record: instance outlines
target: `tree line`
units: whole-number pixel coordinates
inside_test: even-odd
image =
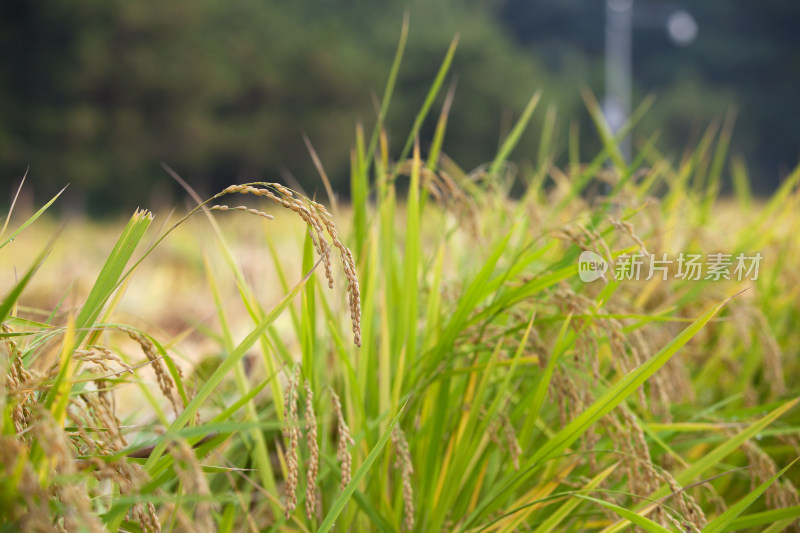
[[[302,138],[308,135],[340,194],[347,195],[349,153],[357,121],[371,128],[375,120],[374,96],[382,93],[399,37],[404,11],[410,14],[408,46],[387,122],[393,145],[402,143],[454,35],[459,34],[459,45],[448,82],[457,84],[444,151],[468,170],[494,155],[498,141],[535,90],[543,89],[543,104],[558,109],[557,141],[565,146],[570,120],[579,123],[583,148],[589,156],[598,145],[579,93],[582,85],[602,96],[603,4],[587,0],[529,2],[525,0],[410,2],[327,1],[257,2],[242,0],[173,0],[165,3],[116,0],[9,0],[0,4],[0,174],[9,191],[28,167],[35,194],[45,197],[69,182],[73,199],[95,212],[148,203],[154,191],[171,199],[177,190],[159,164],[164,161],[200,190],[210,192],[236,182],[262,180],[295,181],[313,193],[320,184]],[[661,31],[643,31],[634,33],[635,97],[656,91],[658,102],[640,125],[642,132],[661,130],[660,151],[679,154],[703,126],[735,105],[740,110],[733,149],[744,153],[767,189],[796,162],[800,136],[790,117],[797,114],[798,49],[795,29],[799,11],[795,3],[766,0],[756,8],[742,1],[717,0],[689,5],[701,29],[695,44],[678,50]],[[534,161],[544,112],[535,120],[514,158]],[[423,126],[423,138],[433,130],[435,117]],[[652,2],[638,0],[635,9]]]

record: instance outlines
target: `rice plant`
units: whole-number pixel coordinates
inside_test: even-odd
[[[517,166],[508,161],[539,104],[536,92],[490,163],[468,172],[442,152],[453,91],[447,93],[425,158],[420,148],[419,131],[441,94],[457,42],[451,46],[400,154],[390,153],[385,120],[406,40],[405,27],[372,134],[357,126],[351,157],[351,203],[317,200],[272,182],[232,185],[204,202],[189,189],[198,206],[165,230],[153,231],[153,213],[137,209],[113,245],[83,301],[73,306],[66,297],[44,310],[25,297],[61,236],[46,244],[19,279],[8,280],[0,309],[4,357],[0,459],[0,514],[6,531],[620,531],[634,527],[647,531],[782,531],[800,518],[795,462],[800,453],[798,403],[798,243],[799,168],[763,203],[750,195],[744,162],[734,160],[736,199],[719,196],[732,122],[711,126],[692,153],[677,162],[659,153],[653,142],[643,141],[633,162],[624,161],[616,146],[650,104],[646,101],[616,138],[608,132],[593,96],[584,95],[604,147],[591,161],[582,162],[572,134],[566,167],[556,166],[555,111],[547,109],[535,164]],[[186,228],[204,235],[195,260],[212,315],[175,334],[155,332],[117,318],[137,275],[161,250],[182,249],[176,234]],[[246,271],[235,249],[245,232],[255,232],[260,243],[257,269]],[[761,261],[744,279],[720,274],[723,262],[759,254]],[[55,198],[2,241],[3,254],[14,254],[14,238],[47,223],[43,215]],[[686,276],[687,263],[669,258],[717,255],[712,275]],[[593,282],[581,279],[581,256],[588,252],[607,266]],[[634,257],[661,269],[633,277]],[[186,294],[168,285],[163,298],[175,307]],[[209,352],[188,354],[185,345],[192,336]],[[220,201],[242,195],[248,204],[229,208]],[[273,293],[262,292],[265,271]],[[320,162],[321,183],[331,191]]]

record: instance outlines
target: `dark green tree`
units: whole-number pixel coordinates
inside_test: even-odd
[[[268,2],[197,0],[175,0],[167,3],[87,0],[78,1],[48,0],[36,3],[5,1],[0,9],[0,172],[8,184],[31,165],[31,182],[43,196],[71,181],[73,195],[85,196],[93,208],[148,203],[154,183],[159,191],[174,189],[158,163],[167,162],[195,186],[207,192],[240,180],[280,179],[285,168],[306,188],[320,184],[301,137],[307,132],[336,186],[344,191],[355,123],[359,119],[370,128],[376,118],[370,93],[381,95],[400,33],[405,4],[393,1],[379,7],[369,2]],[[512,47],[486,10],[468,9],[459,2],[421,3],[410,6],[411,24],[409,44],[389,120],[396,144],[406,134],[453,36],[460,31],[460,49],[452,71],[459,84],[447,149],[471,166],[491,156],[497,143],[502,109],[518,111],[543,78],[536,61]]]

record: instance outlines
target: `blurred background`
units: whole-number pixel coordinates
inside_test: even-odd
[[[382,95],[407,10],[411,19],[408,46],[387,122],[396,151],[406,135],[455,33],[461,36],[450,78],[458,83],[443,150],[463,168],[470,170],[493,157],[502,134],[509,129],[534,91],[543,89],[543,104],[513,159],[534,162],[546,106],[557,108],[557,164],[566,160],[567,137],[572,123],[579,128],[583,158],[594,156],[601,145],[579,91],[586,86],[602,101],[612,84],[634,107],[652,92],[658,99],[633,132],[633,146],[658,131],[658,150],[676,159],[694,145],[710,122],[737,111],[731,151],[745,158],[756,192],[768,194],[797,163],[800,144],[800,3],[781,0],[708,0],[704,2],[645,0],[539,0],[339,1],[172,0],[168,2],[116,0],[3,0],[0,9],[0,205],[6,205],[28,166],[27,203],[41,203],[70,182],[62,208],[103,216],[138,206],[153,208],[181,203],[186,196],[159,165],[165,161],[203,194],[211,194],[234,182],[296,180],[311,194],[322,189],[302,137],[306,132],[340,195],[347,196],[349,153],[357,121],[371,128],[375,121],[374,95]],[[421,137],[430,138],[441,97]],[[615,78],[606,80],[606,65],[616,65]],[[617,44],[608,45],[609,30]]]

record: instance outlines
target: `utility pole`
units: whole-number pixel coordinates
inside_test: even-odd
[[[605,82],[606,92],[604,102],[604,113],[612,134],[616,136],[626,123],[631,114],[632,60],[633,0],[606,0],[605,53],[606,62],[605,69]],[[620,141],[619,148],[625,160],[630,162],[631,154],[631,140],[629,135]]]
[[[659,2],[648,2],[638,10],[634,20],[634,0],[606,0],[605,51],[605,95],[603,103],[604,116],[612,134],[616,137],[630,117],[632,106],[632,40],[634,27],[654,29],[663,27],[675,45],[686,46],[693,42],[698,32],[698,25],[690,13],[682,9],[675,10],[673,6]],[[619,141],[620,150],[625,160],[630,163],[632,153],[630,135]]]

